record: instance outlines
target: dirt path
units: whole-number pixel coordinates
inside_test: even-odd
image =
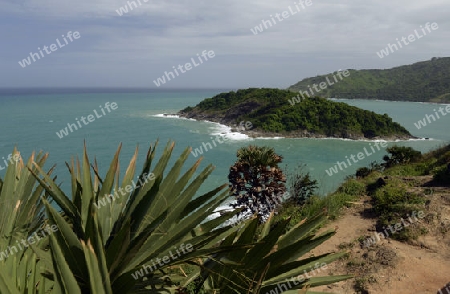
[[[334,293],[384,293],[389,294],[436,293],[450,281],[450,234],[446,232],[442,233],[442,228],[430,223],[430,233],[420,238],[413,244],[406,244],[390,239],[383,239],[368,248],[361,246],[361,241],[366,237],[374,235],[376,219],[370,218],[364,213],[370,205],[366,197],[361,202],[346,210],[341,218],[327,225],[324,229],[337,228],[336,235],[313,251],[314,255],[345,250],[349,252],[348,258],[337,261],[329,266],[329,275],[348,274],[354,274],[356,278],[333,285],[314,288],[313,291],[318,291]],[[450,224],[450,216],[449,207],[444,203],[447,199],[441,195],[435,195],[430,204],[431,209],[437,209],[440,214],[436,221],[441,222],[449,221],[444,227]]]

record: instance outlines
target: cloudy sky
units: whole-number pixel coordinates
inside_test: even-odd
[[[1,0],[0,20],[1,56],[0,87],[156,87],[153,81],[174,66],[184,64],[204,50],[213,50],[216,57],[172,80],[159,88],[206,88],[287,87],[306,77],[328,73],[339,69],[388,68],[438,57],[450,56],[450,0],[370,0],[312,0],[312,5],[289,17],[256,35],[250,30],[272,15],[291,9],[297,12],[294,1],[288,0],[203,0],[179,1],[142,0],[139,6],[121,16],[115,11],[128,4],[125,0]],[[438,29],[382,59],[376,53],[397,39],[411,34],[427,23],[438,23]],[[80,33],[80,38],[34,62],[23,68],[18,63],[40,48],[56,43],[57,37],[64,45],[62,35],[70,31]]]

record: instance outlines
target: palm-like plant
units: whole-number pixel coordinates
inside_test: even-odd
[[[247,214],[257,214],[263,221],[281,202],[281,198],[286,189],[285,184],[286,178],[282,171],[277,165],[282,162],[282,156],[276,154],[273,148],[267,147],[249,146],[241,148],[237,151],[237,155],[238,159],[233,166],[230,167],[230,171],[228,177],[233,196],[236,198],[236,202],[231,204],[232,207],[244,207]]]
[[[45,212],[42,199],[46,197],[44,189],[38,184],[32,172],[42,168],[49,155],[41,153],[37,155],[33,154],[25,165],[18,151],[14,149],[6,172],[4,181],[0,180],[0,282],[0,293],[44,293],[51,289],[53,282],[44,276],[51,270],[51,264],[46,262],[50,257],[45,250],[48,246],[48,235],[35,238],[33,234],[46,225]],[[42,258],[38,258],[35,252],[42,252]],[[45,175],[50,178],[52,169]]]
[[[304,293],[318,293],[307,291],[316,286],[326,285],[351,278],[347,275],[337,276],[326,276],[324,269],[332,262],[344,256],[345,253],[325,254],[318,256],[304,257],[307,253],[327,240],[334,235],[335,231],[329,231],[317,236],[315,232],[327,219],[322,215],[300,222],[286,233],[289,219],[273,224],[273,212],[261,229],[261,233],[258,233],[258,218],[253,218],[242,225],[242,229],[231,234],[221,242],[220,246],[229,246],[256,242],[254,247],[237,249],[232,252],[226,252],[220,253],[198,265],[202,270],[193,272],[189,280],[199,277],[208,293],[220,293],[224,294],[243,293],[281,293],[277,291],[288,293],[299,293],[298,290],[302,289]]]
[[[149,174],[155,153],[155,147],[150,147],[143,169],[138,178],[143,185],[133,187],[137,149],[132,159],[121,184],[118,183],[119,168],[118,163],[120,146],[104,179],[99,178],[97,166],[93,164],[94,176],[91,172],[91,167],[86,150],[81,163],[68,165],[72,178],[72,198],[65,195],[48,175],[36,166],[40,176],[36,175],[48,194],[61,208],[63,216],[44,200],[50,223],[58,226],[59,231],[50,236],[50,241],[54,271],[55,289],[57,293],[101,293],[160,293],[165,292],[175,293],[177,286],[171,282],[170,275],[165,272],[166,268],[200,257],[205,258],[211,254],[230,249],[222,247],[211,247],[201,250],[209,243],[217,243],[231,227],[214,230],[203,230],[204,227],[218,227],[223,219],[212,220],[199,226],[220,204],[228,195],[226,184],[194,199],[194,196],[200,186],[212,171],[212,166],[206,167],[196,178],[192,178],[201,160],[180,176],[182,166],[188,157],[190,149],[185,150],[166,176],[163,175],[174,147],[174,143],[168,143],[161,158],[152,171],[154,180],[144,183],[145,179]],[[172,251],[183,246],[188,243],[194,250],[163,263],[157,270],[148,272],[154,259],[173,256]],[[125,197],[120,197],[101,206],[95,205],[102,197],[120,189],[129,191]]]

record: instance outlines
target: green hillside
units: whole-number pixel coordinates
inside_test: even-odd
[[[179,112],[179,116],[201,120],[213,121],[231,126],[237,125],[242,121],[250,121],[254,127],[250,132],[251,135],[258,136],[314,137],[332,137],[358,139],[367,138],[371,139],[378,138],[411,138],[410,132],[394,121],[387,114],[381,115],[339,102],[335,102],[322,98],[317,97],[295,102],[296,93],[286,90],[264,88],[260,89],[253,88],[234,92],[222,93],[204,100],[194,107],[188,107]]]
[[[327,88],[318,92],[314,94],[320,96],[327,98],[343,98],[356,99],[354,98],[406,101],[429,102],[439,102],[446,103],[450,102],[450,57],[443,58],[434,58],[428,61],[420,62],[414,64],[397,67],[390,69],[348,70],[351,75],[330,86],[327,83]],[[329,74],[305,79],[289,87],[290,91],[308,90],[308,86],[318,85],[322,82],[326,82],[327,77],[333,82],[333,74]]]

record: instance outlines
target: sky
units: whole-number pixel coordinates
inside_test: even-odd
[[[378,0],[313,0],[302,5],[299,1],[281,0],[272,1],[264,0],[195,0],[187,1],[135,0],[136,7],[128,0],[0,0],[0,65],[0,88],[19,87],[135,87],[169,89],[174,88],[233,88],[266,87],[286,88],[305,78],[345,69],[388,68],[450,55],[450,0]],[[416,29],[422,37],[381,58],[376,54],[390,43],[414,33]],[[43,52],[44,56],[23,67],[18,63],[45,46],[56,44],[57,38],[64,47],[53,47],[54,51]],[[189,62],[192,68],[176,76],[157,86],[154,81],[174,68]],[[197,55],[205,51],[214,51],[214,57],[199,63]],[[420,29],[427,23],[436,23],[439,27],[425,35]],[[263,21],[272,23],[256,35],[251,31]],[[79,32],[79,38],[65,43],[62,35],[66,36],[70,32]],[[129,12],[118,14],[121,7],[127,7]],[[191,57],[199,64],[194,67]],[[285,17],[278,15],[284,12]]]

